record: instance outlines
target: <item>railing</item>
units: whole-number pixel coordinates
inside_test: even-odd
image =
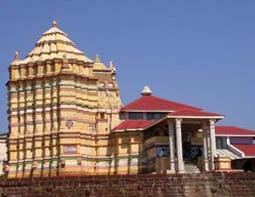
[[[231,144],[227,144],[228,149],[235,154],[240,157],[244,157],[245,156],[244,153],[232,145]]]

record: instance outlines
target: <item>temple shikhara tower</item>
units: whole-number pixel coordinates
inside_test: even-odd
[[[109,161],[109,155],[110,155],[108,135],[111,129],[119,123],[119,112],[121,103],[118,85],[115,78],[116,71],[114,66],[111,61],[108,67],[101,63],[99,56],[96,56],[95,61],[90,59],[68,38],[67,34],[62,31],[57,27],[57,23],[53,21],[52,26],[48,31],[44,32],[36,44],[34,49],[28,54],[24,60],[20,59],[18,52],[15,55],[15,59],[9,67],[10,79],[7,85],[9,93],[9,139],[8,144],[9,148],[8,152],[9,160],[9,177],[20,177],[34,175],[53,176],[59,174],[70,173],[74,174],[82,170],[87,174],[93,174],[97,171],[100,171],[102,166]]]
[[[9,65],[8,98],[8,114],[9,122],[8,145],[8,159],[5,171],[9,178],[58,176],[65,175],[104,175],[150,173],[198,173],[202,171],[231,170],[231,165],[239,169],[248,166],[251,158],[255,158],[255,131],[229,126],[216,127],[216,123],[225,117],[220,114],[205,111],[201,108],[172,101],[155,96],[149,87],[145,86],[139,98],[124,106],[122,105],[119,86],[116,80],[116,69],[111,61],[107,66],[102,63],[98,54],[94,60],[87,57],[85,53],[78,49],[74,43],[63,31],[58,28],[56,21],[53,21],[50,29],[43,33],[33,49],[23,60],[16,51],[14,61]]]

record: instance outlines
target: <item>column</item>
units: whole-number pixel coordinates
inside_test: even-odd
[[[209,120],[210,136],[211,153],[211,160],[212,170],[214,170],[214,159],[216,152],[216,146],[215,131],[215,120]]]
[[[209,151],[208,141],[207,136],[208,138],[208,127],[206,123],[207,122],[203,122],[203,126],[202,130],[203,134],[203,151],[204,167],[204,171],[208,171],[209,170],[208,159],[208,149]]]
[[[210,138],[209,125],[207,125],[206,139],[207,145],[208,159],[208,164],[209,170],[212,170],[213,169],[212,162],[214,161],[211,161],[211,157],[212,159],[211,154],[211,142]]]
[[[170,173],[174,173],[175,171],[175,157],[174,159],[175,155],[174,157],[175,153],[174,146],[174,123],[170,120],[168,120],[168,124],[169,138],[169,151],[170,167]]]
[[[183,159],[182,142],[182,138],[181,123],[182,119],[176,119],[176,138],[177,152],[178,168],[178,173],[184,173],[184,164]]]

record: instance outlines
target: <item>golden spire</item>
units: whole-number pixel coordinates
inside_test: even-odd
[[[51,27],[52,26],[53,27],[57,27],[57,23],[55,19],[54,21],[53,19]]]
[[[51,28],[44,32],[40,38],[37,42],[34,49],[29,53],[23,62],[25,64],[29,62],[34,62],[38,60],[44,61],[47,60],[51,60],[55,58],[58,58],[62,60],[64,52],[68,57],[68,58],[80,61],[86,62],[93,63],[93,61],[87,57],[85,55],[83,51],[79,50],[71,39],[69,39],[68,35],[57,27],[57,22],[53,19],[51,26]],[[33,60],[30,58],[33,57]]]
[[[37,61],[41,61],[52,60],[56,58],[61,59],[63,58],[63,54],[65,53],[69,59],[72,59],[85,62],[92,63],[93,63],[93,61],[87,57],[85,56],[84,52],[78,49],[72,40],[69,39],[68,35],[61,30],[57,27],[57,23],[54,19],[54,21],[52,21],[52,27],[43,33],[39,40],[36,43],[34,49],[29,53],[28,54],[24,60],[20,60],[19,57],[18,53],[15,53],[15,59],[12,63],[12,64],[16,64],[20,63],[24,64],[33,63]]]
[[[101,62],[100,58],[98,54],[96,54],[95,63],[101,63]]]

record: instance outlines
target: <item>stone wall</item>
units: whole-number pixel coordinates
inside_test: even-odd
[[[154,175],[129,175],[107,176],[91,176],[69,177],[42,178],[26,179],[12,179],[6,180],[4,179],[0,181],[0,196],[5,197],[10,196],[14,197],[43,196],[51,197],[49,196],[70,197],[74,196],[95,197],[156,197],[183,196],[200,197],[209,196],[207,197],[236,196],[240,197],[247,196],[255,196],[255,173],[241,173],[210,173],[189,175],[185,174],[181,175],[164,175],[160,174]]]

